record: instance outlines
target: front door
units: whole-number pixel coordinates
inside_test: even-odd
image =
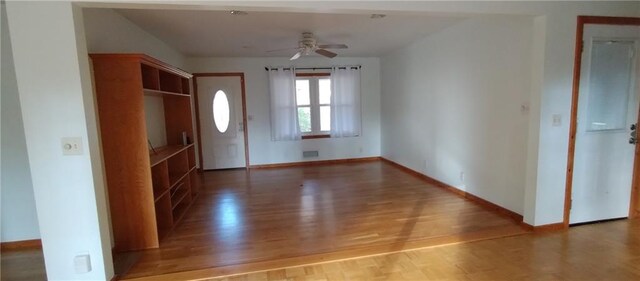
[[[628,217],[632,184],[635,144],[629,142],[638,118],[639,96],[637,76],[640,62],[638,54],[640,42],[640,27],[587,24],[584,29],[584,44],[578,105],[578,112],[570,221],[571,224]]]
[[[236,168],[246,167],[244,133],[245,125],[243,121],[242,76],[196,76],[199,115],[201,140],[202,166],[204,170]]]

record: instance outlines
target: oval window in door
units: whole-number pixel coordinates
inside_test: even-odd
[[[230,108],[229,101],[225,92],[219,89],[214,95],[212,106],[213,113],[214,123],[217,129],[221,133],[226,132],[228,128],[230,119]]]

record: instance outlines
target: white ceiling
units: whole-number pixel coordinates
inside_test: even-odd
[[[185,55],[192,57],[273,57],[290,56],[296,51],[265,52],[269,50],[296,47],[303,31],[313,32],[320,44],[348,44],[349,50],[332,50],[342,56],[380,56],[454,24],[463,19],[462,17],[424,15],[420,14],[392,14],[380,19],[371,19],[369,14],[286,13],[280,12],[251,12],[247,15],[233,15],[226,11],[117,9],[117,11],[128,19]]]

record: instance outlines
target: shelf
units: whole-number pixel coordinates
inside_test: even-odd
[[[158,69],[151,66],[145,64],[141,64],[141,72],[142,76],[143,88],[157,90],[159,90],[160,85],[159,78],[159,71]]]
[[[186,212],[193,203],[193,199],[188,203],[184,202],[184,201],[179,204],[176,208],[172,210],[173,223],[174,227],[180,222],[186,213]]]
[[[152,178],[152,184],[153,188],[154,198],[159,198],[165,191],[169,189],[168,167],[166,162],[161,162],[160,164],[155,166],[151,168]]]
[[[182,93],[185,94],[190,94],[190,86],[189,79],[187,78],[181,78],[182,82]]]
[[[182,217],[187,212],[193,197],[190,183],[192,162],[195,158],[193,144],[183,145],[183,133],[191,142],[195,141],[192,115],[191,74],[143,54],[90,54],[99,125],[102,151],[109,156],[104,158],[104,171],[107,188],[111,224],[113,231],[113,251],[118,252],[133,251],[158,248],[160,240],[174,229],[178,216]],[[164,146],[150,151],[149,138],[153,140],[163,139]],[[150,99],[158,103],[145,107],[145,102]]]
[[[166,195],[167,195],[170,190],[171,189],[166,189],[168,190],[165,190],[157,196],[154,200],[154,202],[158,202],[161,199]]]
[[[159,96],[166,95],[179,96],[186,97],[190,97],[190,95],[189,94],[185,94],[174,92],[165,91],[150,89],[143,89],[145,95]]]
[[[165,237],[169,233],[172,228],[174,224],[173,215],[170,198],[166,192],[165,195],[159,197],[155,202],[155,211],[157,227],[157,231],[159,238]]]
[[[177,195],[176,195],[178,199],[175,200],[173,199],[174,197],[171,198],[172,202],[172,210],[175,210],[189,194],[189,191],[184,188],[181,189],[184,191],[180,191],[176,192],[181,194]]]
[[[172,189],[180,183],[189,173],[188,172],[178,177],[172,178],[170,182],[172,182],[172,183],[169,189]],[[173,181],[174,180],[176,181]]]
[[[150,155],[150,159],[151,165],[152,167],[173,156],[177,154],[194,145],[195,144],[189,144],[185,146],[179,145],[173,145],[156,148],[157,153],[155,153],[155,155],[152,151]]]
[[[172,73],[161,70],[159,70],[159,89],[163,91],[173,92],[177,92],[182,93],[183,89],[182,80],[183,77],[176,75]]]

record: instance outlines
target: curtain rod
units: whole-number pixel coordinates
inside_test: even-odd
[[[302,67],[298,68],[294,68],[297,70],[330,70],[333,68],[331,67]],[[272,70],[278,70],[278,68],[273,68],[265,67],[266,72],[267,71]],[[355,69],[361,69],[361,66],[353,66],[351,67],[348,68]],[[285,67],[287,68],[282,68],[285,70],[291,70],[291,67]],[[347,67],[336,67],[339,69],[347,69]]]

